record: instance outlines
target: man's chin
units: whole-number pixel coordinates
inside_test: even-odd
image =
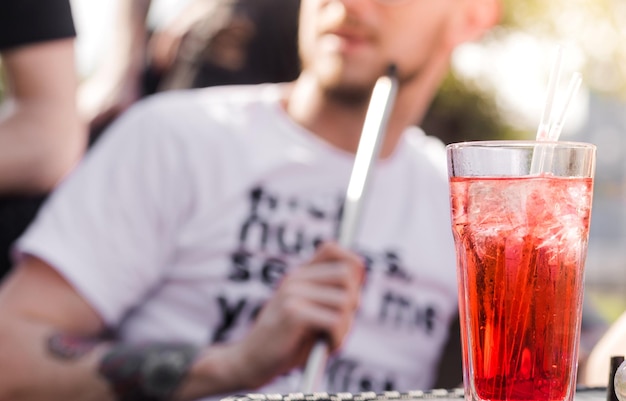
[[[328,95],[329,98],[342,103],[358,105],[368,102],[375,84],[377,77],[356,77],[343,70],[343,73],[339,73],[325,76],[328,79],[322,79],[321,83],[324,90]]]
[[[352,85],[345,84],[339,85],[329,86],[325,88],[328,98],[338,103],[353,106],[359,106],[366,105],[369,101],[373,87],[373,85]]]

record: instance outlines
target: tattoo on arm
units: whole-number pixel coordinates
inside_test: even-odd
[[[143,345],[134,345],[116,344],[107,352],[101,361],[99,369],[99,373],[109,382],[120,401],[164,401],[169,400],[178,388],[198,354],[197,348],[187,344],[177,344],[156,343]]]
[[[76,360],[84,356],[93,350],[98,343],[98,341],[94,339],[73,335],[60,333],[56,333],[49,337],[47,343],[47,350],[56,358],[68,361]]]

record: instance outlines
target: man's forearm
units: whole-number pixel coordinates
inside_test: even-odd
[[[77,401],[146,401],[192,400],[210,395],[218,395],[242,389],[240,381],[243,376],[236,369],[229,346],[216,346],[202,351],[191,345],[179,343],[155,343],[138,345],[104,342],[81,336],[50,332],[30,322],[14,323],[14,330],[2,332],[3,342],[0,346],[0,366],[5,373],[0,378],[0,400],[23,401],[34,401],[48,399],[71,399]],[[28,346],[34,341],[39,342],[40,346]]]
[[[193,346],[186,344],[153,343],[139,346],[133,345],[116,344],[106,351],[99,364],[98,373],[105,378],[112,388],[120,401],[163,401],[170,400],[186,378],[190,368],[198,356],[198,350]]]
[[[203,349],[184,343],[167,343],[160,342],[137,345],[113,344],[104,353],[98,364],[98,372],[108,383],[115,393],[117,401],[186,401],[211,396],[222,395],[250,388],[246,382],[247,373],[237,351],[238,345],[216,345]]]
[[[52,351],[50,339],[53,335],[49,327],[26,319],[15,319],[5,313],[0,318],[0,369],[0,400],[5,401],[73,400],[80,401],[115,401],[114,393],[104,378],[97,375],[97,366],[108,347],[93,342],[80,351],[76,348],[73,354],[57,355]]]
[[[243,356],[239,344],[211,346],[196,354],[194,347],[183,344],[152,344],[130,345],[116,342],[113,335],[106,335],[106,325],[94,309],[54,270],[42,260],[26,256],[4,281],[0,289],[0,380],[0,401],[35,401],[46,400],[109,401],[122,400],[128,395],[144,392],[144,377],[154,377],[164,370],[171,386],[162,391],[176,393],[176,399],[188,400],[240,390],[247,386],[245,370],[236,361],[249,361],[254,358]]]

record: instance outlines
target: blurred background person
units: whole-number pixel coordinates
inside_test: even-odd
[[[626,356],[626,311],[619,318],[615,320],[593,348],[590,353],[586,364],[582,370],[580,381],[585,385],[594,387],[599,386],[607,386],[609,382],[610,364],[611,357],[616,356]]]
[[[121,112],[142,97],[163,90],[213,86],[227,84],[248,84],[268,82],[287,82],[296,78],[300,70],[297,49],[297,27],[299,0],[191,0],[169,23],[154,29],[148,28],[147,17],[152,4],[152,0],[120,0],[117,5],[115,37],[102,62],[80,88],[80,110],[96,134]]]
[[[10,268],[9,255],[10,246],[32,220],[44,198],[75,165],[83,153],[86,141],[86,133],[78,118],[75,99],[77,83],[74,46],[75,33],[69,0],[44,0],[14,1],[2,0],[0,4],[0,60],[2,64],[4,83],[0,108],[0,279]]]

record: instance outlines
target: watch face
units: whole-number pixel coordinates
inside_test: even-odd
[[[143,385],[145,394],[163,399],[167,398],[175,391],[184,375],[187,371],[195,353],[191,347],[186,347],[189,349],[182,349],[178,347],[171,349],[154,349],[147,355],[142,366],[141,371],[143,379]]]
[[[198,351],[196,347],[186,344],[159,343],[139,345],[118,343],[112,346],[102,360],[99,367],[99,372],[111,385],[119,400],[124,401],[161,401],[168,400],[177,389],[197,355]]]

